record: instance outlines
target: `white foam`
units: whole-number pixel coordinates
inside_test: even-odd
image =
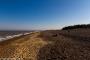
[[[22,35],[27,35],[31,33],[25,33]]]
[[[21,33],[23,34],[18,34],[9,36],[5,36],[5,37],[0,36],[0,41],[2,41],[10,39],[17,37],[21,37],[20,36],[31,34],[29,33]]]
[[[0,41],[2,41],[6,40],[6,38],[0,37]]]

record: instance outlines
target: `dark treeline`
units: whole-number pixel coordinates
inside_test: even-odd
[[[90,24],[80,24],[82,25],[78,25],[68,26],[61,29],[63,30],[67,30],[72,29],[83,28],[90,28]]]

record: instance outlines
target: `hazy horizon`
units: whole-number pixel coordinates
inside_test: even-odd
[[[80,24],[89,24],[90,22],[90,0],[0,0],[0,30],[41,30],[60,29],[65,26]]]

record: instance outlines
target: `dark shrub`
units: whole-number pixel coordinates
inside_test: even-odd
[[[80,25],[78,25],[68,26],[61,29],[63,30],[67,30],[72,29],[83,28],[90,28],[90,24],[84,24]]]

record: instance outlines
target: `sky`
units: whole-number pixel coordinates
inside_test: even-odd
[[[0,0],[0,30],[40,30],[55,29],[60,29],[65,26],[77,24],[89,24],[90,22],[90,0]]]

